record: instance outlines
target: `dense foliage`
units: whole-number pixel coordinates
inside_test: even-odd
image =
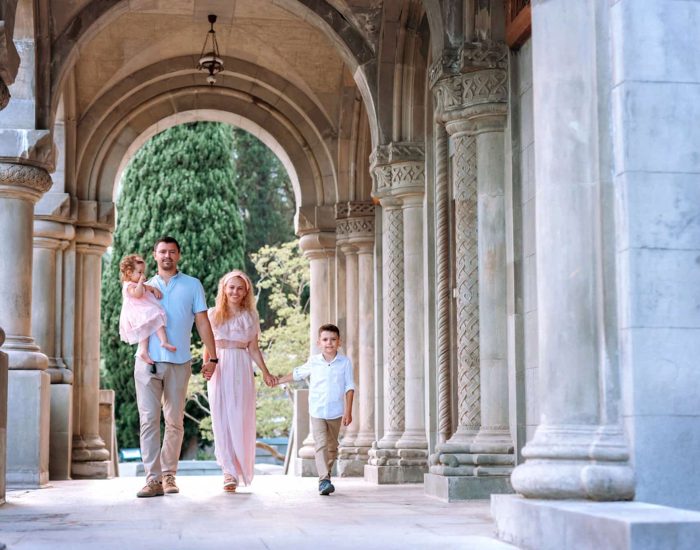
[[[234,150],[235,183],[239,197],[239,205],[244,223],[246,239],[246,269],[255,283],[260,278],[250,255],[266,245],[275,246],[295,239],[293,223],[295,204],[291,182],[284,167],[275,155],[258,139],[244,130],[234,129]],[[274,325],[274,312],[268,307],[269,291],[265,288],[258,296],[258,308],[263,328]]]
[[[233,147],[233,129],[228,125],[205,122],[197,122],[173,127],[153,137],[134,156],[125,172],[117,205],[118,219],[111,256],[104,268],[102,296],[102,320],[101,341],[105,383],[116,392],[116,421],[120,447],[138,447],[138,418],[133,377],[133,347],[119,341],[118,326],[121,303],[121,285],[119,279],[119,261],[126,254],[139,253],[148,261],[148,274],[156,272],[151,252],[155,240],[162,235],[172,235],[180,241],[182,257],[178,266],[181,271],[199,278],[204,285],[208,304],[212,305],[219,277],[230,269],[244,267],[244,229],[239,207],[239,194],[234,184]],[[185,440],[199,432],[197,424],[187,420]],[[187,413],[200,418],[202,413],[190,402]],[[200,340],[195,330],[195,344]]]

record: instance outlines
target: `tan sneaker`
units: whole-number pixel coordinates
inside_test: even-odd
[[[179,489],[177,485],[175,480],[175,476],[171,474],[166,474],[163,478],[163,484],[164,492],[168,494],[172,494],[179,493]]]
[[[147,482],[147,484],[137,493],[137,497],[142,498],[159,496],[163,496],[164,492],[163,487],[161,482],[154,479]]]

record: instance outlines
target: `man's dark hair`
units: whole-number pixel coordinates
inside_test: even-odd
[[[338,327],[336,325],[332,324],[325,324],[321,326],[320,327],[318,331],[318,336],[320,337],[322,332],[331,332],[335,333],[340,339],[340,331]]]
[[[178,242],[174,237],[170,236],[162,236],[156,241],[154,245],[153,250],[155,252],[157,248],[160,243],[173,244],[175,244],[177,248],[178,252],[180,252],[180,246]]]

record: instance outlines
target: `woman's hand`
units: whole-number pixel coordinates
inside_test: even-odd
[[[263,375],[264,380],[265,384],[269,387],[274,387],[277,383],[277,378],[269,373],[269,371],[265,371]]]

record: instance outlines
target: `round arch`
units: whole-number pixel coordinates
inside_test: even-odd
[[[113,197],[113,203],[117,201],[119,191],[119,184],[124,170],[135,153],[153,136],[175,126],[192,122],[201,121],[222,122],[242,129],[254,135],[272,151],[285,168],[293,186],[296,204],[301,204],[301,199],[299,182],[295,167],[285,150],[271,134],[254,122],[244,117],[225,111],[202,109],[196,109],[189,111],[184,111],[169,116],[152,125],[136,138],[127,149],[116,173]]]
[[[376,56],[372,46],[361,32],[347,21],[337,9],[331,5],[313,0],[276,0],[276,4],[290,12],[301,11],[300,18],[321,31],[328,37],[349,69],[365,103],[370,123],[370,130],[373,143],[377,142],[378,131],[376,119],[376,91],[372,71],[376,64]],[[53,60],[51,67],[51,92],[48,99],[51,125],[53,123],[61,90],[81,48],[113,21],[130,9],[129,2],[122,0],[104,0],[91,2],[84,7],[60,33],[51,44]],[[189,57],[190,66],[193,60]]]
[[[266,74],[264,69],[240,60],[229,60],[235,74],[226,75],[216,87],[202,85],[190,66],[189,57],[165,62],[171,72],[163,74],[160,65],[147,67],[114,86],[96,101],[81,120],[78,129],[78,197],[85,200],[111,201],[114,195],[115,182],[123,166],[123,160],[136,142],[147,139],[163,121],[174,120],[182,113],[220,114],[208,120],[220,120],[224,117],[264,138],[282,161],[293,180],[298,207],[332,206],[338,199],[337,172],[332,150],[337,143],[337,132],[330,122],[308,97],[288,82],[273,74]]]

